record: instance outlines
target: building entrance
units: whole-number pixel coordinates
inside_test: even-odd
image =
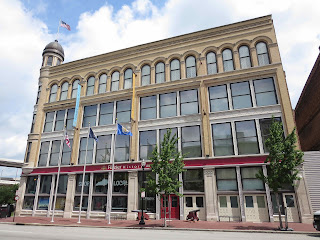
[[[219,198],[218,206],[219,212],[219,221],[240,221],[241,217],[240,212],[239,197],[236,195],[220,195]]]
[[[161,198],[161,218],[164,218],[165,211],[165,207],[164,207],[166,204],[166,218],[177,219],[179,219],[179,198],[177,195],[173,195],[173,194],[168,196],[164,199],[165,198]],[[171,212],[171,217],[170,215]]]
[[[267,204],[266,197],[265,195],[246,195],[244,196],[245,204],[245,211],[246,221],[249,222],[269,222],[269,217]]]

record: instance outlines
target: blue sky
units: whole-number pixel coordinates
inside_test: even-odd
[[[320,19],[320,1],[304,0],[271,0],[267,1],[259,0],[227,0],[223,1],[215,0],[122,0],[57,0],[53,1],[43,0],[0,0],[0,34],[1,38],[0,51],[0,84],[0,107],[1,111],[0,120],[0,158],[23,160],[28,135],[30,128],[37,90],[42,51],[47,44],[55,39],[60,18],[71,26],[71,32],[61,27],[59,40],[65,51],[65,62],[71,61],[170,37],[245,20],[270,14],[273,18],[283,65],[286,75],[292,105],[295,106],[304,85],[318,54],[320,30],[318,26]],[[15,170],[5,170],[2,175],[15,175]]]

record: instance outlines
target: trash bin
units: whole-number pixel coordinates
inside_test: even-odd
[[[0,208],[0,218],[6,218],[8,214],[8,205],[2,205]]]

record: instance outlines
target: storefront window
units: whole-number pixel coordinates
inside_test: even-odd
[[[97,174],[94,174],[94,178],[93,193],[98,193],[107,194],[108,188],[108,173],[101,173]]]
[[[36,197],[32,196],[25,196],[24,198],[23,209],[29,210],[33,210],[34,202],[34,198]]]
[[[128,192],[128,173],[126,172],[116,172],[118,173],[114,173],[113,186],[113,193],[120,193],[127,194]]]
[[[112,211],[119,212],[127,212],[127,196],[113,196],[112,199]]]
[[[229,168],[225,169],[216,169],[217,181],[217,187],[219,191],[237,191],[238,189],[237,184],[237,180],[235,168]]]
[[[203,171],[202,169],[199,169],[195,170],[188,170],[184,172],[183,173],[183,186],[184,192],[204,192],[204,182]]]
[[[26,189],[26,193],[29,194],[35,194],[36,190],[37,183],[38,177],[39,176],[29,176],[27,180]]]
[[[141,196],[140,198],[141,194],[142,183],[144,180],[144,187],[146,188],[144,202],[144,209],[148,211],[148,212],[155,213],[156,211],[156,195],[148,190],[147,185],[147,181],[150,179],[155,179],[155,173],[154,173],[150,171],[145,171],[145,177],[143,181],[143,174],[140,170],[138,177],[139,191],[139,209],[141,209],[141,203],[142,205]]]

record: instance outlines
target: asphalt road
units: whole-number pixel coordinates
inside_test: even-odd
[[[134,229],[123,229],[101,228],[71,227],[40,226],[36,226],[0,224],[0,240],[27,240],[31,239],[34,240],[59,240],[63,239],[72,240],[94,240],[98,239],[119,240],[165,240],[214,240],[230,240],[234,239],[241,240],[269,240],[273,239],[280,240],[311,240],[320,239],[320,234],[317,236],[313,235],[291,234],[260,233],[230,232],[204,231],[192,231],[170,230]]]

